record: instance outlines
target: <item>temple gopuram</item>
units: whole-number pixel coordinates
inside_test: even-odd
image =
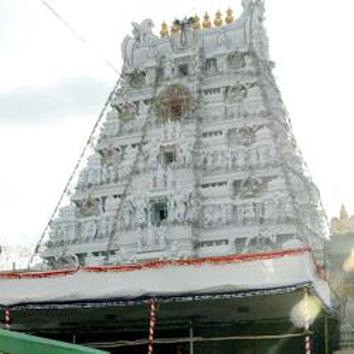
[[[149,18],[133,25],[132,33],[126,36],[121,47],[123,59],[122,72],[105,105],[89,141],[91,150],[76,176],[68,203],[62,203],[51,219],[35,251],[42,258],[42,265],[24,272],[0,273],[0,302],[4,328],[118,353],[210,354],[247,353],[328,354],[337,349],[336,335],[329,339],[328,334],[338,331],[335,296],[329,285],[324,265],[326,244],[330,233],[318,190],[311,178],[292,132],[291,123],[275,81],[264,22],[265,5],[263,0],[242,0],[243,12],[237,19],[230,8],[225,15],[218,11],[213,18],[207,13],[176,20],[170,25],[163,22],[159,35],[153,32],[153,23]]]

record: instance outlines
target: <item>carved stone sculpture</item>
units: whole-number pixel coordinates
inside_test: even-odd
[[[134,61],[134,56],[136,47],[149,43],[158,39],[153,33],[152,30],[154,25],[151,19],[146,19],[139,24],[134,22],[132,23],[133,29],[133,36],[127,35],[124,39],[121,48],[123,60],[125,66],[129,66],[133,65]]]

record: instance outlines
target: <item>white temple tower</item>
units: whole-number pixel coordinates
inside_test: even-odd
[[[269,60],[267,35],[263,26],[264,4],[262,0],[243,0],[243,15],[234,22],[231,10],[224,22],[218,15],[213,27],[206,16],[201,29],[197,18],[175,23],[171,33],[163,26],[160,38],[153,34],[151,20],[134,25],[133,36],[127,36],[121,45],[124,62],[120,85],[113,98],[93,154],[80,174],[71,205],[63,207],[51,224],[50,237],[42,256],[51,261],[64,255],[76,255],[81,263],[92,264],[141,262],[151,260],[204,257],[263,251],[308,245],[320,254],[328,233],[325,215],[321,207],[319,192],[309,175],[291,131],[290,122],[272,73],[274,64]]]

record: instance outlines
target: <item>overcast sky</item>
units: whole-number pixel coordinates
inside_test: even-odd
[[[103,104],[117,77],[115,73],[105,65],[102,58],[107,58],[119,69],[121,65],[120,44],[124,36],[131,31],[130,21],[138,22],[147,17],[154,19],[156,34],[163,19],[167,21],[208,11],[214,14],[217,9],[225,10],[231,6],[238,17],[241,10],[240,1],[208,0],[150,1],[132,0],[125,2],[114,0],[47,0],[51,5],[92,44],[95,50],[88,49],[44,7],[39,0],[0,0],[0,159],[2,166],[0,176],[0,243],[25,243],[37,240],[48,219]],[[354,170],[353,163],[354,141],[353,122],[354,116],[353,91],[354,73],[353,22],[354,2],[347,0],[267,0],[266,24],[270,40],[272,60],[276,62],[275,74],[292,121],[296,138],[310,169],[314,180],[320,189],[327,213],[330,217],[337,213],[341,203],[345,203],[350,211],[354,213]]]

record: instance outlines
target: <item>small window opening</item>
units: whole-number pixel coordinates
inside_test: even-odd
[[[233,188],[234,194],[235,196],[239,194],[241,189],[242,181],[243,180],[235,180],[233,183]]]
[[[214,58],[210,58],[208,59],[207,59],[205,64],[206,70],[208,73],[213,74],[217,72],[217,60]]]
[[[182,64],[178,66],[178,71],[179,77],[183,77],[188,76],[188,65],[186,64]]]
[[[153,203],[151,209],[151,223],[154,225],[159,226],[161,223],[162,222],[167,219],[168,215],[167,205],[167,201],[159,201]]]
[[[167,150],[163,150],[162,153],[162,164],[166,167],[170,165],[171,165],[176,162],[176,153],[174,148],[170,148]]]
[[[85,262],[87,254],[85,253],[78,253],[76,254],[78,261],[78,262],[80,266],[84,266],[85,264]]]

